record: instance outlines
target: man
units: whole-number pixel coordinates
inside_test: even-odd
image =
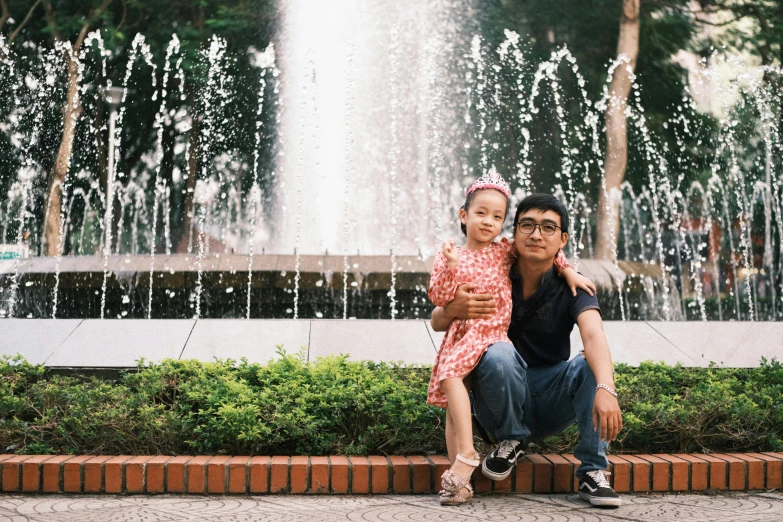
[[[612,360],[603,330],[597,297],[579,289],[573,295],[565,282],[556,276],[553,266],[555,254],[568,243],[568,211],[556,197],[545,194],[533,194],[524,199],[518,206],[514,220],[514,241],[520,256],[511,270],[513,311],[508,335],[514,345],[502,342],[491,345],[472,373],[473,387],[473,406],[476,420],[491,442],[500,442],[482,465],[483,474],[493,480],[502,480],[509,476],[519,458],[524,455],[529,436],[543,437],[559,433],[576,421],[581,436],[573,454],[582,462],[577,470],[580,497],[597,506],[620,506],[621,500],[608,483],[604,471],[607,467],[606,448],[622,429],[622,418],[614,386]],[[454,300],[432,312],[431,325],[435,331],[445,331],[453,319],[475,319],[488,317],[495,311],[492,295],[470,293],[476,285],[466,283],[457,290]],[[578,325],[584,348],[583,354],[570,360],[570,336],[574,323]]]

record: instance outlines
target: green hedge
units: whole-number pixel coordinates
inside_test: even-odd
[[[214,363],[168,360],[156,365],[141,361],[137,371],[123,373],[118,380],[86,379],[51,374],[42,366],[31,365],[19,357],[0,359],[0,451],[20,453],[125,454],[413,454],[445,452],[443,410],[425,405],[430,368],[348,361],[345,357],[325,357],[309,363],[280,349],[281,359],[262,365],[227,360]],[[637,368],[617,364],[616,381],[626,424],[618,442],[612,445],[613,452],[780,451],[783,447],[783,364],[764,360],[758,369],[688,368],[646,363]],[[569,451],[578,436],[574,426],[561,435],[536,442],[541,451]]]

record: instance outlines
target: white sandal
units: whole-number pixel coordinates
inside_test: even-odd
[[[439,493],[440,505],[460,505],[471,501],[473,497],[473,490],[470,484],[470,478],[473,472],[467,477],[461,477],[449,469],[442,476],[442,489]],[[476,452],[474,460],[469,460],[457,454],[456,459],[457,460],[474,468],[474,469],[480,465],[480,456]],[[464,489],[468,490],[467,494],[459,493]]]

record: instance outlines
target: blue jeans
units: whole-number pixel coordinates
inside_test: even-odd
[[[585,359],[581,356],[549,366],[528,367],[513,345],[501,341],[490,346],[473,372],[473,404],[477,420],[493,440],[498,441],[511,439],[524,442],[530,437],[544,437],[560,433],[576,420],[581,439],[574,449],[574,456],[582,462],[576,473],[580,478],[588,471],[607,469],[608,463],[606,456],[608,443],[600,440],[599,433],[594,431],[592,410],[596,389],[596,379]]]

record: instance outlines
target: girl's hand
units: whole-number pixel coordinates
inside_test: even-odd
[[[456,267],[458,260],[458,253],[452,241],[445,241],[442,245],[442,252],[447,261],[449,266],[452,268]]]
[[[568,285],[571,290],[574,298],[577,294],[576,288],[580,288],[592,296],[597,292],[595,284],[588,278],[576,272],[573,268],[569,267],[563,271],[562,276],[565,278]]]

